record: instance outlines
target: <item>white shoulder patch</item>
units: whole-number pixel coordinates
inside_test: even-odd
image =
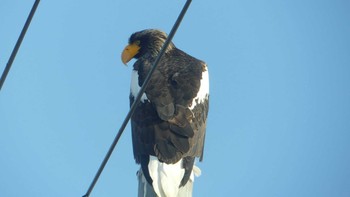
[[[131,93],[134,97],[135,98],[137,97],[139,90],[140,92],[141,87],[139,85],[139,81],[138,72],[135,70],[132,71],[131,80],[131,85],[130,89]],[[144,93],[141,98],[141,102],[143,102],[148,99],[145,93]]]
[[[209,76],[208,69],[206,66],[206,71],[202,73],[202,78],[200,82],[200,88],[195,98],[193,99],[192,104],[190,108],[191,110],[197,105],[195,104],[201,103],[206,99],[208,99],[209,95]]]
[[[153,187],[158,196],[175,197],[178,195],[180,183],[184,175],[185,171],[183,167],[182,166],[182,159],[177,162],[178,163],[172,164],[168,164],[160,162],[157,157],[151,156],[150,155],[150,160],[148,166],[149,172],[151,177],[153,181]]]

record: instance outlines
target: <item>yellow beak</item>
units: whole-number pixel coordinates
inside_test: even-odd
[[[122,53],[121,57],[122,61],[125,65],[139,52],[140,46],[136,45],[138,44],[132,43],[134,44],[130,44],[126,46]]]

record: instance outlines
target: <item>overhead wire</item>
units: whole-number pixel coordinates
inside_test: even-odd
[[[1,76],[0,81],[0,92],[10,70],[13,62],[24,38],[28,28],[35,13],[38,6],[40,2],[40,0],[36,0],[34,3],[30,12],[25,23],[24,27],[23,27],[19,37],[17,40],[16,44],[12,52],[4,70]]]
[[[119,130],[111,145],[100,166],[94,177],[94,178],[89,187],[86,193],[83,197],[89,197],[100,176],[110,157],[121,136],[131,117],[135,111],[139,103],[141,98],[144,93],[153,73],[156,69],[161,58],[162,57],[175,34],[178,28],[181,23],[183,18],[187,11],[191,3],[191,0],[187,0],[177,19],[172,28],[155,61],[152,66],[152,67],[147,76],[136,97]]]

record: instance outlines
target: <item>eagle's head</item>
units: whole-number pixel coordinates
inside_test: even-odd
[[[161,49],[164,43],[167,38],[167,34],[159,30],[153,29],[146,29],[132,34],[129,39],[128,45],[125,48],[122,53],[122,62],[125,64],[131,60],[132,58],[136,58],[137,59],[147,55],[147,56],[156,57],[159,52]],[[166,53],[173,49],[175,47],[173,43],[170,43],[166,50]]]

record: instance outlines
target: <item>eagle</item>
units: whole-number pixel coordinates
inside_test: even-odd
[[[209,102],[209,80],[208,69],[206,63],[191,56],[176,47],[174,43],[170,42],[156,69],[151,77],[139,104],[131,118],[132,141],[134,158],[137,164],[141,165],[139,172],[146,181],[153,189],[157,196],[162,196],[173,197],[180,195],[179,190],[186,185],[189,181],[193,181],[194,174],[200,173],[199,168],[194,165],[196,157],[202,162],[204,146]],[[131,80],[130,97],[130,105],[133,103],[138,93],[156,58],[167,38],[167,34],[157,29],[146,29],[132,34],[129,39],[128,44],[122,52],[122,62],[126,65],[132,58],[137,59],[133,66]]]

